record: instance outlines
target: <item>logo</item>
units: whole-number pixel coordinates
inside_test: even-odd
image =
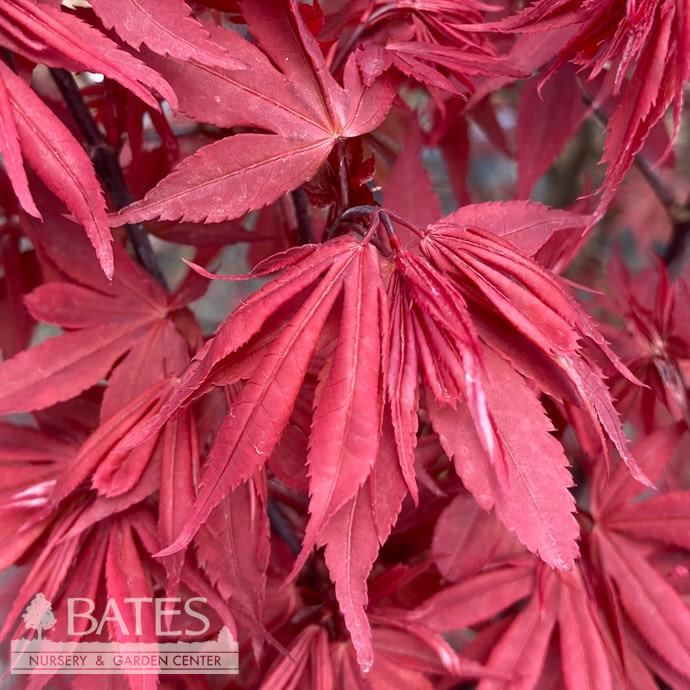
[[[39,592],[27,607],[23,617],[25,629],[37,631],[35,636],[11,641],[11,674],[179,674],[184,673],[207,674],[237,674],[239,670],[238,646],[227,627],[223,627],[215,640],[195,642],[58,642],[47,639],[47,634],[58,622],[52,610],[52,604]],[[100,617],[94,615],[96,607],[92,600],[80,597],[67,599],[67,634],[84,637],[90,634],[100,634],[108,622],[119,627],[123,635],[135,638],[142,635],[142,614],[145,606],[151,606],[155,616],[156,636],[201,636],[210,629],[209,619],[194,606],[206,604],[205,598],[197,597],[183,601],[179,598],[126,598],[122,603],[134,612],[134,631],[127,625],[122,606],[115,599],[109,599]],[[173,630],[163,624],[166,618],[173,619],[183,613],[198,624],[191,628]]]

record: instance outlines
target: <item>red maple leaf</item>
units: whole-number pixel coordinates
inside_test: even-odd
[[[634,277],[624,264],[619,254],[614,252],[609,264],[609,283],[612,294],[612,300],[602,300],[602,306],[622,319],[624,329],[609,329],[611,338],[629,368],[648,387],[631,389],[623,384],[618,378],[612,382],[612,391],[620,400],[619,407],[648,434],[659,424],[659,412],[656,408],[658,402],[671,414],[673,419],[690,421],[686,378],[688,346],[690,342],[688,327],[687,301],[688,285],[684,277],[671,284],[665,267],[660,264],[646,268]]]
[[[160,285],[135,264],[119,245],[114,249],[119,271],[112,282],[108,282],[91,259],[76,225],[64,219],[58,233],[53,234],[42,225],[36,224],[33,231],[42,248],[44,269],[56,279],[40,286],[26,297],[27,306],[35,319],[64,328],[65,332],[0,363],[0,414],[42,409],[75,396],[107,377],[111,381],[106,393],[102,414],[105,419],[150,386],[176,373],[185,363],[189,346],[174,324],[185,304],[185,298],[168,295]],[[71,263],[75,256],[82,258],[84,263]],[[104,312],[110,314],[108,322],[101,319]]]
[[[248,127],[260,131],[229,136],[203,148],[185,160],[141,200],[112,217],[113,225],[153,218],[214,222],[238,217],[274,201],[280,196],[311,179],[326,160],[338,140],[365,134],[379,125],[391,106],[393,91],[384,79],[369,88],[365,87],[354,61],[349,61],[344,73],[344,86],[340,86],[331,75],[316,41],[306,28],[295,2],[271,1],[246,4],[242,10],[249,28],[261,49],[235,32],[216,27],[211,30],[214,41],[231,55],[252,67],[238,70],[154,57],[149,60],[166,77],[180,97],[180,109],[191,118],[223,127]]]

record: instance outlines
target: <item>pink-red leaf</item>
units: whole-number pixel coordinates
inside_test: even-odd
[[[432,552],[436,564],[445,579],[455,582],[478,573],[482,568],[490,563],[504,540],[506,533],[498,520],[492,515],[483,510],[469,493],[462,492],[457,495],[438,517],[434,531],[432,546]]]
[[[486,663],[488,669],[505,672],[508,676],[508,680],[482,679],[478,686],[478,690],[529,690],[535,687],[543,666],[545,654],[556,620],[560,592],[552,578],[546,577],[544,591],[535,592],[525,607],[515,618],[506,632],[492,651]]]
[[[525,566],[495,568],[447,587],[435,594],[409,614],[411,620],[419,621],[440,632],[446,632],[474,625],[490,619],[504,609],[508,608],[530,595],[536,584],[533,564]]]
[[[371,471],[378,453],[381,424],[382,401],[380,389],[382,349],[382,334],[388,331],[384,321],[387,314],[380,314],[379,307],[383,288],[376,249],[370,244],[359,248],[344,277],[343,304],[336,346],[324,368],[315,395],[316,406],[312,423],[307,460],[310,479],[310,518],[305,534],[302,558],[298,559],[295,569],[299,568],[316,541],[322,528],[337,511],[355,496]]]
[[[374,661],[370,623],[365,611],[368,599],[366,581],[380,548],[388,536],[400,510],[402,500],[406,493],[406,487],[398,467],[390,421],[386,419],[384,425],[384,433],[375,467],[368,480],[355,496],[342,506],[321,531],[318,540],[319,545],[326,544],[325,557],[330,576],[335,585],[338,602],[348,628],[361,670],[367,673]]]
[[[568,464],[560,443],[550,435],[551,424],[539,402],[525,381],[505,363],[495,356],[486,354],[490,380],[485,385],[488,407],[503,448],[503,460],[506,480],[502,481],[479,442],[474,425],[466,407],[459,405],[457,411],[448,406],[439,408],[431,398],[427,402],[432,422],[448,455],[453,458],[458,473],[467,488],[486,511],[495,506],[497,516],[527,547],[552,566],[570,570],[578,553],[576,541],[579,531],[572,514],[575,507],[574,500],[568,489],[573,480],[566,468]]]
[[[266,513],[265,480],[259,472],[255,478],[239,486],[214,508],[195,540],[197,555],[208,577],[223,597],[247,615],[258,621],[262,619],[264,598],[266,586],[266,571],[270,549],[268,517]]]
[[[163,180],[140,201],[136,202],[114,216],[110,223],[117,225],[158,217],[164,220],[180,220],[192,222],[218,222],[239,217],[250,211],[267,205],[289,190],[299,186],[311,178],[326,159],[334,143],[333,138],[310,136],[304,139],[287,138],[266,134],[241,134],[229,137],[205,147],[180,163],[172,173]]]
[[[586,590],[580,571],[576,569],[571,572],[558,574],[561,583],[558,616],[562,671],[567,690],[611,690],[612,684],[610,665],[600,631],[595,619],[596,609]]]
[[[13,2],[3,2],[0,8],[0,15],[19,28],[20,36],[16,49],[30,59],[55,67],[64,67],[77,71],[91,70],[116,80],[152,107],[158,108],[158,102],[143,85],[155,89],[174,109],[178,106],[175,93],[161,76],[138,59],[120,49],[114,42],[69,11],[43,3],[37,4],[27,0],[13,0]]]
[[[573,138],[585,118],[585,108],[580,86],[577,81],[575,68],[566,64],[550,79],[544,85],[540,85],[539,76],[534,77],[524,85],[521,92],[518,112],[517,141],[518,176],[517,192],[519,197],[528,198],[534,185],[545,172],[568,141]]]
[[[105,377],[119,357],[130,348],[132,338],[138,335],[136,327],[116,337],[111,326],[106,326],[65,334],[45,341],[0,364],[0,414],[9,414],[14,412],[41,409],[75,396]]]
[[[94,0],[90,4],[107,29],[113,27],[121,38],[137,50],[143,43],[155,52],[164,55],[168,54],[182,60],[192,60],[199,63],[222,66],[231,69],[242,68],[246,65],[210,38],[209,33],[200,22],[191,16],[191,9],[184,0],[125,0],[115,3],[104,0]]]
[[[167,555],[185,547],[216,505],[231,491],[263,465],[275,448],[289,419],[309,363],[326,320],[342,288],[344,276],[348,274],[350,263],[359,252],[359,245],[347,239],[343,242],[335,242],[336,246],[346,248],[329,267],[328,271],[315,290],[308,296],[278,337],[273,340],[252,372],[248,381],[235,401],[219,430],[206,462],[193,514],[176,542],[159,555]]]
[[[0,122],[2,126],[0,130],[0,152],[9,177],[20,204],[29,214],[40,218],[40,214],[31,195],[28,181],[24,167],[19,138],[19,134],[15,120],[11,97],[4,80],[0,78]]]
[[[647,540],[653,540],[678,547],[690,551],[690,491],[675,491],[649,498],[641,502],[630,503],[620,508],[613,514],[603,518],[607,528],[622,532],[636,539]]]
[[[537,256],[540,249],[554,236],[560,241],[572,241],[579,238],[591,222],[592,217],[558,209],[554,209],[536,202],[526,201],[509,201],[505,202],[488,202],[464,206],[433,224],[432,228],[447,232],[453,228],[472,227],[482,228],[508,241],[525,255],[533,258]]]
[[[610,532],[598,531],[595,535],[604,568],[615,583],[622,604],[630,620],[650,646],[674,669],[690,680],[690,615],[684,601],[673,588],[647,561],[640,552],[636,544],[626,537]]]
[[[27,84],[14,74],[4,63],[0,63],[0,76],[5,82],[14,114],[23,154],[44,183],[63,201],[81,224],[95,249],[102,268],[107,277],[112,278],[114,270],[111,236],[105,211],[105,202],[90,159],[68,130]]]

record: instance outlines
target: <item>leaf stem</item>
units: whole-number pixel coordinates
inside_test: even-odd
[[[339,140],[337,143],[338,165],[338,172],[342,207],[348,208],[349,204],[349,190],[348,173],[344,145],[343,141]]]
[[[369,216],[379,210],[379,206],[369,205],[362,205],[349,208],[337,218],[327,233],[327,239],[331,239],[337,236],[341,225],[346,222],[362,216]]]
[[[67,105],[82,133],[90,150],[90,156],[95,170],[105,187],[116,209],[120,209],[132,203],[133,198],[128,188],[115,151],[107,142],[85,103],[81,92],[72,74],[67,70],[60,68],[51,68],[50,72]],[[125,225],[126,230],[138,261],[156,281],[168,290],[167,282],[159,265],[148,234],[141,223]]]
[[[310,213],[309,212],[309,201],[306,192],[301,187],[292,191],[291,195],[293,200],[298,228],[298,241],[299,245],[311,244],[315,243]]]
[[[403,226],[407,228],[419,237],[424,239],[425,232],[420,228],[413,223],[402,216],[392,211],[388,210],[384,212],[393,220]]]

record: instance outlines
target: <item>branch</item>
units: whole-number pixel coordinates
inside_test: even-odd
[[[85,138],[95,170],[105,187],[114,205],[118,210],[132,203],[133,198],[128,188],[115,150],[110,147],[85,103],[82,94],[71,73],[61,68],[51,68],[50,72],[76,122]],[[159,265],[147,232],[141,223],[127,224],[125,227],[138,261],[154,279],[167,289],[167,283]]]

